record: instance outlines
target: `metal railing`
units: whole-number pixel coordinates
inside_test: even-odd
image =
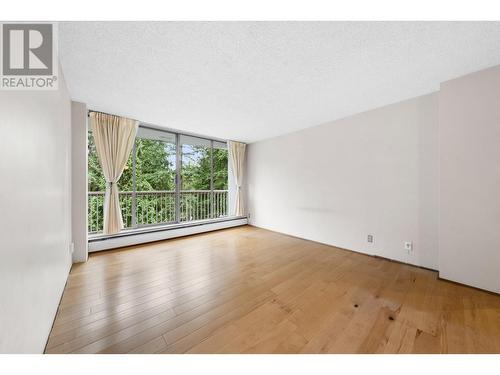
[[[179,220],[176,219],[176,191],[142,191],[132,192],[128,191],[119,193],[119,200],[125,228],[129,229],[153,225],[218,218],[227,216],[228,207],[227,200],[227,190],[180,190],[179,195]],[[105,192],[88,192],[88,234],[95,234],[103,231],[103,207]]]

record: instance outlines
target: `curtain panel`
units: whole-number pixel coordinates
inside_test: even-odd
[[[97,112],[90,112],[91,126],[97,153],[106,181],[106,190],[103,209],[104,211],[103,234],[115,234],[121,231],[124,227],[119,200],[119,192],[117,184],[122,174],[133,147],[138,127],[138,121],[131,119],[121,117]]]
[[[246,144],[232,141],[228,141],[229,159],[231,163],[233,174],[235,179],[236,185],[235,205],[233,214],[237,216],[243,216],[245,213],[245,204],[243,195],[241,190],[245,173],[245,156]]]

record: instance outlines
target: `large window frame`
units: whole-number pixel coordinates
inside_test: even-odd
[[[223,148],[227,149],[227,141],[219,139],[209,138],[193,134],[181,133],[174,130],[160,128],[150,124],[144,123],[140,123],[138,128],[148,129],[153,131],[167,134],[175,137],[175,190],[174,194],[175,198],[174,217],[173,221],[148,224],[138,223],[138,201],[137,178],[137,141],[135,141],[131,155],[132,161],[132,180],[131,203],[131,225],[126,227],[124,231],[131,231],[149,228],[173,225],[186,224],[196,222],[211,222],[229,217],[229,181],[227,183],[224,205],[225,209],[225,215],[214,216],[215,199],[216,189],[214,189],[214,144],[219,146],[215,148]],[[209,142],[210,148],[210,185],[207,191],[209,196],[209,213],[208,218],[190,220],[182,220],[181,209],[182,179],[182,146],[181,137],[194,138]],[[91,232],[89,229],[90,236],[105,236],[99,231]],[[229,180],[229,157],[228,159],[227,171]],[[222,143],[226,147],[221,147]],[[219,203],[220,204],[220,198],[218,195]]]

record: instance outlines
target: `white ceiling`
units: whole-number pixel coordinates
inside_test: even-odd
[[[59,24],[60,59],[72,99],[87,103],[89,108],[131,117],[153,124],[214,137],[251,142],[316,125],[374,108],[438,90],[440,82],[500,63],[500,22],[149,22],[69,22]]]

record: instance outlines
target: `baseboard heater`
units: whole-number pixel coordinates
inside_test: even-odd
[[[111,236],[97,236],[88,239],[88,252],[94,252],[128,246],[136,245],[151,242],[179,237],[222,229],[249,224],[246,217],[235,217],[233,218],[227,218],[201,222],[203,221],[189,223],[175,224],[158,227],[143,228],[138,230],[125,231],[119,234]]]

